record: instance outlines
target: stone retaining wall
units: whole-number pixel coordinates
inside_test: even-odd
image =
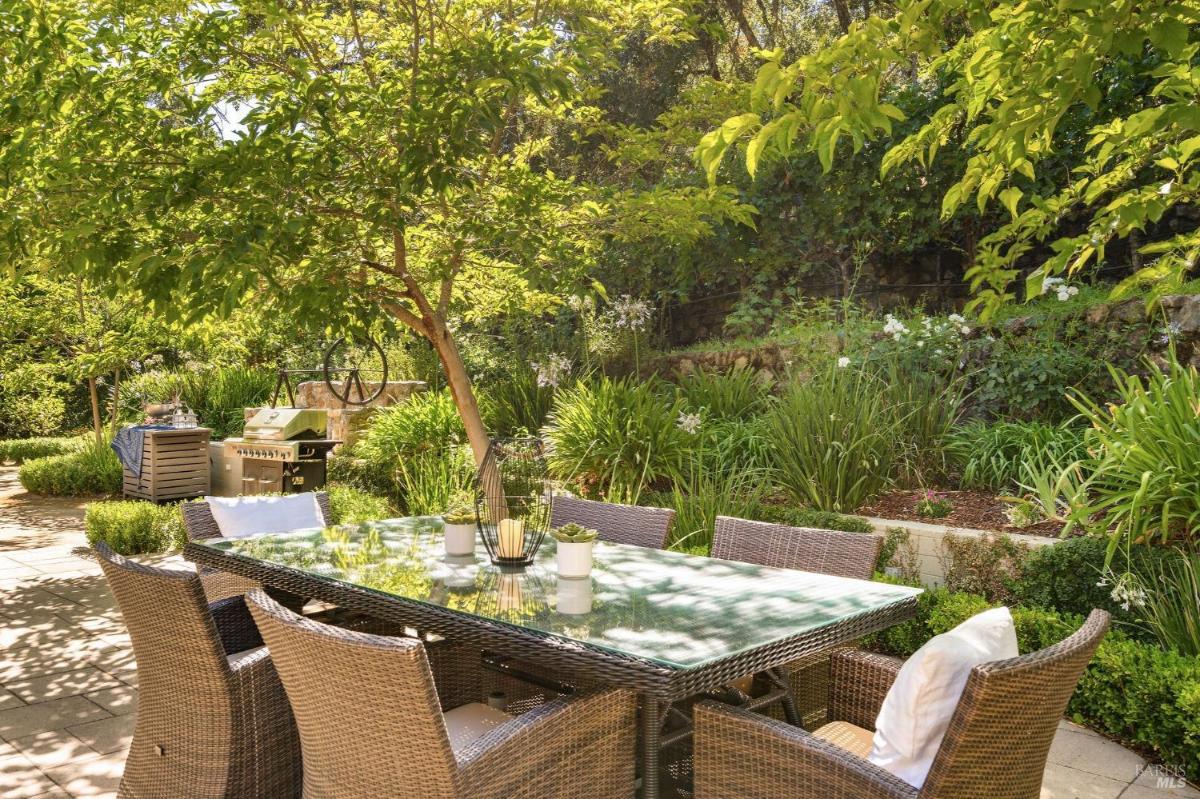
[[[961,537],[978,539],[988,536],[997,536],[1001,533],[904,520],[896,520],[868,517],[867,521],[873,526],[876,535],[883,537],[891,530],[897,528],[905,530],[908,534],[922,583],[933,586],[942,585],[945,580],[943,539],[949,534]],[[1003,533],[1013,540],[1027,545],[1032,549],[1059,543],[1062,539],[1014,533]]]

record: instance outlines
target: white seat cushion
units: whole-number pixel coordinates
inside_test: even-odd
[[[260,646],[238,652],[227,656],[227,660],[231,668],[234,668],[239,662],[255,655],[261,651],[265,650],[266,646]]]
[[[256,534],[324,527],[325,523],[314,492],[280,496],[222,497],[205,497],[222,537],[227,538],[242,538]]]
[[[998,608],[978,614],[947,633],[932,638],[903,665],[880,710],[869,760],[917,788],[922,787],[947,730],[971,671],[976,665],[1018,656],[1018,650],[1014,624],[1008,608]]]
[[[873,739],[871,731],[843,721],[836,721],[825,724],[813,731],[812,735],[827,741],[861,758],[865,759],[869,757],[873,744]]]
[[[470,703],[445,712],[443,715],[451,747],[456,754],[498,726],[512,719],[511,715],[483,703]]]

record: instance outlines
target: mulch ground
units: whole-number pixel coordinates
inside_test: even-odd
[[[923,491],[898,490],[884,494],[871,503],[858,509],[857,514],[890,519],[916,521],[955,527],[1057,537],[1062,528],[1057,522],[1047,521],[1026,528],[1016,528],[1009,524],[1005,512],[1008,504],[989,492],[974,491],[934,490],[937,494],[949,500],[954,508],[947,517],[931,518],[919,515],[916,510],[917,503],[924,495]]]

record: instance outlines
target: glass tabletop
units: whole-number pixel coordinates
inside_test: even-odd
[[[302,571],[318,577],[465,613],[677,668],[691,668],[904,601],[920,593],[920,589],[756,565],[599,541],[595,544],[593,571],[589,578],[559,578],[556,572],[555,541],[548,536],[532,565],[516,573],[493,567],[480,543],[474,556],[446,556],[443,544],[443,523],[437,517],[419,517],[234,539],[212,539],[193,542],[211,548]]]

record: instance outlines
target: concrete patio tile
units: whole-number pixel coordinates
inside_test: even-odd
[[[0,684],[35,677],[83,669],[92,663],[107,662],[121,652],[110,643],[99,637],[64,642],[60,647],[29,647],[16,651],[0,653]]]
[[[68,793],[60,788],[56,787],[50,791],[32,797],[32,799],[73,799]]]
[[[24,704],[16,695],[0,687],[0,710],[7,709],[13,707],[17,707]]]
[[[89,661],[103,671],[125,682],[130,675],[136,674],[136,663],[132,649],[121,649],[111,648],[97,654]]]
[[[122,751],[92,759],[71,763],[48,770],[46,774],[59,786],[76,799],[107,799],[115,796],[120,783],[126,757],[126,753]]]
[[[30,567],[17,565],[10,568],[0,568],[0,579],[21,579],[40,575],[39,571]]]
[[[10,742],[36,733],[60,729],[111,716],[107,711],[81,696],[72,696],[31,705],[0,711],[0,738]]]
[[[13,741],[13,745],[29,760],[40,769],[44,770],[64,765],[73,761],[98,758],[100,755],[85,743],[65,730],[59,730],[40,733]]]
[[[35,703],[119,686],[121,682],[93,666],[83,669],[4,683],[4,688],[15,694],[27,703]]]
[[[1048,764],[1044,776],[1040,799],[1118,799],[1129,785],[1129,780],[1120,781],[1065,766],[1054,764]]]
[[[1104,777],[1127,784],[1131,783],[1145,766],[1146,761],[1138,755],[1086,728],[1063,722],[1060,726],[1051,748],[1048,758],[1048,763],[1064,765],[1073,769]]]
[[[137,692],[135,688],[121,683],[120,687],[109,688],[85,694],[89,700],[115,715],[125,715],[135,713],[137,706]]]
[[[70,733],[96,751],[102,754],[108,754],[128,749],[132,741],[136,717],[132,715],[122,715],[99,720],[67,728]]]
[[[0,795],[8,799],[30,799],[55,789],[56,785],[49,777],[44,774],[29,760],[18,753],[0,756]]]

